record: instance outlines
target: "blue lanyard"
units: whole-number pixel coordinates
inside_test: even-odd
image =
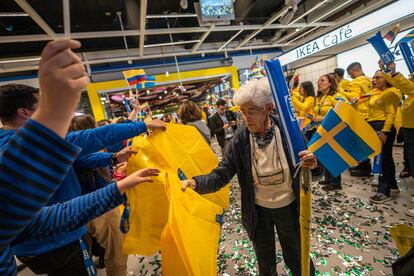
[[[79,240],[80,244],[80,248],[81,248],[85,266],[86,270],[87,270],[88,276],[96,276],[96,272],[95,268],[93,264],[92,258],[90,256],[86,246],[85,243],[81,237]]]
[[[124,234],[128,233],[130,229],[130,224],[129,220],[130,214],[130,208],[128,202],[127,204],[127,200],[125,200],[124,203],[124,207],[125,207],[121,217],[120,225],[119,227],[120,231]]]

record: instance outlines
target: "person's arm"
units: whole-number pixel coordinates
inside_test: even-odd
[[[131,112],[128,116],[128,120],[136,123],[138,114],[141,110],[138,100],[134,100],[131,104],[132,108]]]
[[[306,112],[306,110],[312,110],[315,105],[315,99],[312,97],[306,97],[303,103],[297,99],[298,98],[292,97],[292,102],[294,106],[295,109],[300,110],[304,112]]]
[[[389,83],[393,86],[398,89],[404,94],[408,96],[413,96],[414,98],[414,83],[409,80],[406,78],[400,73],[397,73],[393,75],[389,74],[384,74],[384,76]]]
[[[183,188],[184,190],[188,187],[192,188],[200,194],[204,194],[211,193],[215,192],[219,190],[229,183],[236,173],[236,170],[234,156],[235,150],[234,139],[232,139],[228,148],[221,162],[219,163],[218,167],[208,174],[199,176],[192,177],[194,178],[183,182]]]
[[[151,177],[158,176],[160,170],[148,168],[136,172],[126,178],[115,183],[110,184],[103,188],[91,193],[71,200],[64,203],[52,205],[53,206],[44,207],[18,237],[13,243],[19,243],[33,239],[39,239],[50,236],[73,230],[85,224],[89,221],[115,208],[124,202],[125,199],[123,195],[130,189],[144,182],[153,182]]]
[[[111,166],[113,162],[113,153],[111,152],[97,152],[95,153],[89,154],[76,159],[76,160],[73,165],[75,167],[88,169],[101,168],[109,166]]]
[[[51,197],[68,172],[80,149],[61,139],[66,135],[73,113],[78,105],[81,93],[89,81],[81,61],[70,49],[80,48],[80,43],[72,40],[57,40],[49,43],[43,49],[39,66],[40,99],[39,106],[31,118],[10,140],[0,155],[0,201],[2,205],[0,212],[0,249],[2,253],[7,251],[9,244],[26,226],[40,209]],[[3,260],[9,257],[1,255],[0,264],[0,272],[3,267]]]
[[[345,96],[348,101],[350,101],[354,98],[359,98],[362,94],[362,89],[359,83],[353,82],[352,81],[349,85],[348,91],[342,90],[340,90],[340,93]]]
[[[393,92],[388,92],[383,96],[385,111],[384,109],[385,115],[385,120],[384,125],[381,131],[386,133],[390,132],[392,127],[394,124],[396,114],[400,101],[400,97],[396,94]]]
[[[0,157],[0,201],[2,205],[0,213],[0,247],[4,246],[11,242],[25,227],[40,209],[46,204],[58,187],[68,172],[79,151],[79,149],[64,140],[49,129],[33,120],[28,120],[24,126],[10,139]]]
[[[106,147],[116,143],[139,135],[147,131],[147,129],[151,129],[155,130],[160,128],[165,129],[165,123],[159,120],[154,120],[147,123],[141,122],[122,124],[113,124],[92,129],[83,130],[69,133],[66,138],[68,141],[82,148],[81,156],[82,156],[99,151]]]
[[[114,163],[119,163],[128,161],[129,157],[133,154],[135,154],[138,152],[131,150],[131,147],[127,147],[116,153],[108,152],[98,152],[83,156],[77,159],[76,160],[73,166],[75,167],[92,169],[97,168],[101,168],[114,165]]]

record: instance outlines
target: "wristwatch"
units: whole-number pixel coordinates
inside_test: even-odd
[[[116,156],[116,153],[112,153],[111,159],[112,163],[113,166],[117,165],[119,162]]]

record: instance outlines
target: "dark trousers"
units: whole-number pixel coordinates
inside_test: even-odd
[[[259,274],[262,276],[272,276],[277,275],[276,266],[275,226],[282,250],[284,261],[294,276],[301,275],[301,253],[300,232],[299,217],[296,200],[292,203],[285,207],[273,209],[263,207],[256,205],[258,218],[255,235],[253,243],[257,258],[259,267]],[[311,275],[315,275],[315,268],[311,259]]]
[[[395,176],[395,166],[393,158],[393,146],[396,134],[396,130],[393,126],[390,131],[387,135],[387,141],[382,146],[382,175],[379,176],[378,181],[378,192],[387,195],[385,196],[390,196],[390,189],[398,188]],[[384,121],[374,121],[369,123],[373,128],[375,130],[380,132],[383,127]]]
[[[412,177],[414,177],[414,128],[405,128],[401,131],[403,131],[404,139],[404,157],[407,167],[408,165],[409,172]]]
[[[19,257],[17,258],[36,274],[46,274],[50,276],[71,276],[75,275],[84,276],[88,276],[88,273],[86,269],[82,252],[80,246],[79,241],[76,241],[63,247],[46,253],[35,256],[25,257]]]
[[[339,187],[341,186],[341,175],[334,177],[326,168],[322,168],[324,169],[324,177],[326,181],[329,181],[329,183],[328,185]]]

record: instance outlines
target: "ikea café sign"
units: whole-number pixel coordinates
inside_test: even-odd
[[[399,20],[414,13],[414,0],[400,0],[396,2],[357,20],[347,25],[345,25],[318,38],[288,52],[278,57],[282,65],[286,65],[293,62],[339,44],[352,39],[367,32],[371,31],[389,23]]]

